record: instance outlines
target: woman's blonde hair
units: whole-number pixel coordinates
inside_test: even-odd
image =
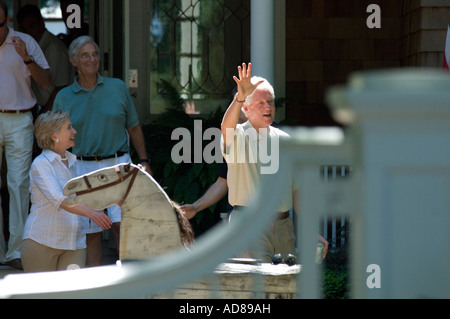
[[[34,128],[34,132],[38,146],[42,149],[52,149],[54,142],[51,137],[55,133],[59,132],[66,121],[70,120],[70,116],[68,112],[62,111],[50,111],[39,115],[35,122]]]

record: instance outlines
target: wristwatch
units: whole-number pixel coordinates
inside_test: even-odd
[[[145,162],[150,163],[150,160],[148,159],[140,159],[140,163],[141,163]]]
[[[34,60],[33,56],[30,55],[30,59],[28,61],[24,61],[25,64],[28,65],[34,62]]]

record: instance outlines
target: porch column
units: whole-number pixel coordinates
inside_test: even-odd
[[[264,77],[273,85],[275,80],[274,63],[274,0],[251,0],[251,61],[253,70],[252,74]]]

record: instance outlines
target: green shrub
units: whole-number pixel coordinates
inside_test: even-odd
[[[349,296],[349,283],[348,272],[345,268],[341,267],[342,268],[325,268],[323,274],[323,295],[325,299],[347,299]]]

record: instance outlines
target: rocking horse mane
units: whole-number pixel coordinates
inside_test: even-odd
[[[171,202],[174,208],[174,210],[177,216],[178,222],[180,228],[180,232],[184,245],[188,245],[194,242],[195,239],[195,235],[192,226],[188,220],[183,214],[179,204],[171,199]]]

